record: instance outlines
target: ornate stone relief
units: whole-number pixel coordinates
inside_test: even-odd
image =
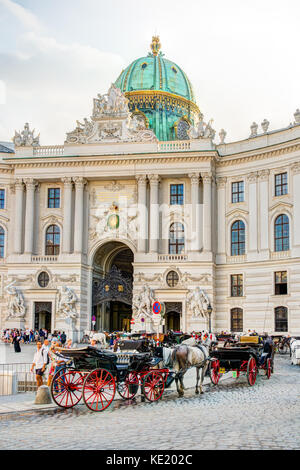
[[[189,292],[186,298],[187,305],[187,309],[192,315],[192,319],[198,319],[202,317],[204,318],[207,317],[207,310],[208,306],[210,303],[208,297],[200,287],[196,287],[194,290]]]
[[[40,133],[36,136],[34,136],[34,131],[36,130],[30,131],[28,122],[24,124],[24,130],[20,132],[15,131],[15,134],[12,140],[14,141],[15,147],[28,146],[36,147],[40,145],[39,142]]]
[[[102,95],[98,94],[94,101],[93,113],[91,117],[91,121],[85,118],[83,123],[77,121],[77,125],[74,131],[67,133],[66,143],[83,144],[93,143],[126,142],[133,142],[158,141],[152,130],[147,129],[145,122],[140,119],[138,115],[131,115],[128,106],[128,100],[118,87],[112,84],[107,94]]]
[[[153,315],[152,310],[152,305],[155,300],[154,290],[152,289],[146,284],[139,290],[134,293],[132,301],[133,317],[135,319],[140,319],[141,317],[145,317],[152,318]]]
[[[207,138],[213,140],[215,136],[215,131],[212,127],[212,124],[213,120],[211,119],[207,124],[203,121],[203,117],[204,117],[202,113],[199,113],[198,118],[198,123],[194,126],[190,126],[189,130],[187,132],[188,135],[191,140],[199,139],[203,139]]]
[[[17,289],[14,285],[16,281],[12,281],[4,289],[7,294],[8,298],[8,302],[7,315],[6,319],[19,318],[24,318],[26,314],[26,309],[23,295],[20,289]]]
[[[57,309],[57,314],[59,318],[66,319],[75,320],[77,317],[76,306],[77,298],[75,293],[73,289],[66,286],[62,286],[59,290]]]

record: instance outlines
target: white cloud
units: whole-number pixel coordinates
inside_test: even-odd
[[[42,29],[42,25],[36,16],[32,12],[11,0],[0,0],[0,5],[3,5],[13,16],[19,20],[24,28],[36,31],[40,31]]]

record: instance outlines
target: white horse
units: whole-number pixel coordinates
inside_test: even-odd
[[[109,346],[106,340],[106,336],[105,333],[99,332],[91,332],[89,336],[90,336],[90,340],[96,340],[102,348],[107,349]]]
[[[291,364],[294,365],[300,365],[300,340],[295,338],[292,338],[290,342],[291,356]]]

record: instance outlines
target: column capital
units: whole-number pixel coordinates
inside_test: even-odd
[[[300,162],[296,162],[298,163],[294,163],[291,167],[291,171],[292,169],[293,174],[297,174],[300,173]]]
[[[216,180],[217,187],[218,189],[222,189],[225,188],[227,180],[227,177],[217,177]]]
[[[14,182],[14,186],[15,190],[23,190],[24,192],[24,186],[22,178],[16,178]]]
[[[265,170],[258,171],[257,174],[260,181],[268,181],[269,176],[270,172],[270,170],[268,169],[263,169]]]
[[[84,186],[87,182],[87,180],[85,178],[81,177],[74,177],[73,180],[76,186],[76,187],[81,188],[85,187]]]
[[[147,180],[147,176],[145,175],[136,175],[136,179],[138,184],[146,184]]]
[[[191,180],[191,183],[194,184],[199,184],[199,173],[196,172],[188,174],[188,176]]]
[[[160,181],[160,176],[156,174],[150,174],[152,175],[148,175],[148,179],[149,179],[151,185],[154,184],[158,184]]]
[[[34,190],[36,187],[38,183],[37,182],[37,181],[32,178],[26,178],[22,181],[25,183],[27,191],[28,190]]]
[[[67,188],[72,188],[73,184],[72,178],[70,177],[64,177],[60,179],[64,183],[64,187]]]
[[[258,172],[251,172],[248,176],[247,174],[247,179],[250,183],[252,182],[256,182],[258,178]]]
[[[200,174],[202,175],[201,176],[203,183],[207,184],[211,184],[213,179],[213,177],[212,172],[204,172]]]

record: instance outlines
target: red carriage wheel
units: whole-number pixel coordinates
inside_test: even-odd
[[[163,392],[164,392],[165,382],[163,375],[159,372],[151,371],[144,378],[142,388],[142,392],[146,399],[151,402],[159,400],[162,396]]]
[[[51,385],[51,394],[54,401],[57,405],[63,408],[71,408],[77,404],[78,404],[81,399],[82,395],[82,391],[84,379],[83,375],[78,371],[74,369],[69,368],[60,370],[54,375]]]
[[[272,365],[271,360],[269,357],[266,362],[266,375],[269,380],[272,372]]]
[[[219,360],[215,360],[210,363],[210,376],[211,382],[215,385],[217,385],[219,381],[221,375],[220,372],[220,364]]]
[[[114,398],[116,389],[116,385],[115,380],[113,376],[108,370],[104,369],[95,369],[88,374],[85,379],[83,386],[83,399],[86,405],[90,410],[98,412],[105,410],[112,402]]]
[[[118,382],[117,387],[118,392],[120,396],[124,399],[131,399],[137,394],[139,387],[139,379],[136,373],[135,372],[132,372],[128,373],[123,381]]]
[[[250,386],[252,386],[255,384],[257,373],[257,367],[255,358],[252,355],[249,359],[247,366],[247,379]]]

